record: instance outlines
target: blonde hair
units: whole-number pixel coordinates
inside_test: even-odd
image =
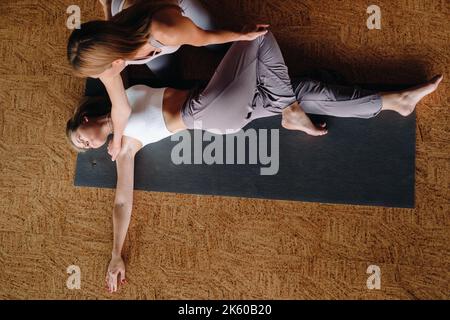
[[[100,74],[109,68],[113,62],[119,59],[129,60],[133,58],[141,47],[147,43],[151,35],[150,30],[153,15],[159,10],[170,7],[182,10],[178,5],[162,0],[146,0],[140,1],[118,14],[108,21],[92,21],[82,24],[80,29],[75,29],[72,33],[68,41],[67,54],[69,62],[73,68],[75,75],[83,77],[88,77]]]
[[[68,121],[66,127],[66,137],[69,143],[76,152],[81,153],[85,152],[88,150],[78,148],[74,143],[72,139],[73,133],[77,131],[80,126],[82,126],[84,118],[86,117],[90,120],[94,120],[110,114],[111,110],[111,103],[108,97],[104,96],[99,96],[97,97],[88,97],[83,100],[75,110],[73,115]]]

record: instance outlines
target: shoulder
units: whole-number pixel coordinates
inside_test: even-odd
[[[175,5],[171,6],[165,6],[161,8],[154,13],[152,17],[152,22],[158,23],[162,25],[172,25],[176,24],[179,18],[183,17],[182,12],[183,12],[181,8]]]
[[[177,7],[168,7],[162,9],[155,13],[152,19],[151,29],[151,33],[154,38],[164,43],[171,43],[175,41],[177,36],[183,29],[185,27],[186,19],[181,13],[180,9],[175,8]]]
[[[122,138],[122,148],[119,154],[120,159],[121,158],[134,158],[137,153],[143,148],[143,143],[138,140],[134,138],[130,137],[124,135]]]

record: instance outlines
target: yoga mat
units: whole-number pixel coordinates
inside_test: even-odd
[[[378,117],[369,120],[359,119],[344,119],[332,117],[312,116],[313,121],[327,121],[329,131],[326,137],[312,137],[300,132],[286,130],[280,126],[281,116],[259,119],[248,125],[245,129],[280,129],[279,142],[279,169],[276,175],[260,175],[260,169],[268,166],[251,164],[239,165],[176,165],[170,160],[173,147],[179,143],[169,138],[146,147],[137,154],[135,166],[135,190],[189,194],[212,195],[328,203],[410,208],[414,208],[416,115],[404,118],[393,112],[383,112]],[[82,187],[116,188],[116,165],[110,159],[105,146],[101,149],[78,155],[74,185]],[[86,94],[93,95],[104,93],[102,85],[89,79]],[[193,138],[194,131],[190,129],[190,133]],[[211,142],[204,142],[205,147]]]

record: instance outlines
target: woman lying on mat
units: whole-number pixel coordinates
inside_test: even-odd
[[[80,30],[74,30],[69,39],[67,51],[69,60],[76,75],[84,77],[99,78],[105,86],[112,102],[112,110],[111,114],[115,135],[109,151],[114,161],[120,151],[122,135],[131,112],[120,74],[128,64],[147,64],[153,72],[163,74],[170,61],[169,54],[174,53],[183,45],[202,46],[215,45],[244,40],[250,41],[266,33],[265,25],[260,25],[261,30],[242,33],[221,30],[207,31],[214,29],[211,17],[197,0],[118,0],[110,1],[104,0],[103,3],[110,6],[113,17],[107,21],[93,21],[82,24]]]
[[[133,111],[124,133],[121,151],[117,159],[118,180],[113,214],[114,232],[114,241],[112,255],[106,278],[110,291],[116,291],[119,274],[124,279],[125,267],[121,255],[122,248],[130,221],[133,197],[134,159],[137,152],[147,144],[153,143],[186,129],[201,129],[215,133],[235,133],[255,119],[278,115],[282,116],[281,126],[287,129],[298,130],[314,136],[322,136],[327,134],[326,124],[316,126],[310,120],[306,113],[344,117],[373,118],[383,110],[392,110],[406,117],[412,113],[420,100],[437,89],[443,77],[439,76],[424,84],[401,92],[374,92],[352,87],[329,85],[313,80],[291,81],[279,47],[271,32],[251,42],[235,42],[224,58],[207,86],[188,91],[177,90],[169,88],[155,89],[142,85],[134,86],[126,91]],[[81,104],[67,124],[67,137],[74,148],[79,151],[98,148],[105,144],[109,135],[114,132],[110,116],[111,105],[108,98],[89,98]]]

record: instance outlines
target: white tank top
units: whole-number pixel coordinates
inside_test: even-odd
[[[157,89],[142,85],[136,85],[126,90],[126,92],[132,111],[123,135],[136,139],[141,142],[143,146],[160,141],[174,134],[167,129],[163,115],[163,109],[162,109],[164,93],[166,88]]]
[[[152,37],[150,37],[149,42],[152,46],[159,49],[160,52],[154,51],[153,55],[148,56],[140,59],[134,60],[126,60],[124,65],[137,65],[146,64],[160,56],[164,55],[171,54],[177,51],[182,46],[168,46],[164,45]],[[113,0],[111,3],[111,12],[112,16],[114,16],[123,10],[123,5],[124,7],[125,0]]]

